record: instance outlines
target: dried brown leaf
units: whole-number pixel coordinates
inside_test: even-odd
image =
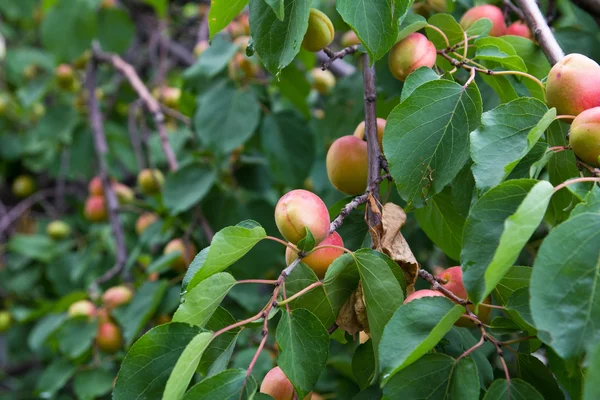
[[[347,332],[353,336],[359,331],[363,330],[363,328],[357,317],[355,310],[355,296],[356,290],[347,300],[342,307],[339,312],[336,322],[339,327]]]

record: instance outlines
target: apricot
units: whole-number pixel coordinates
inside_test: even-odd
[[[124,205],[132,203],[135,199],[135,195],[132,189],[126,185],[115,181],[112,185],[113,189],[114,190],[119,202],[119,204]]]
[[[249,80],[254,78],[258,75],[259,71],[259,66],[255,61],[248,57],[242,52],[237,52],[230,61],[228,65],[228,74],[231,79],[236,81],[245,80]]]
[[[181,96],[181,89],[173,87],[163,87],[161,91],[161,95],[160,97],[165,106],[175,109],[178,108]]]
[[[332,22],[326,14],[315,8],[311,8],[308,21],[308,27],[302,43],[302,47],[307,50],[313,52],[317,52],[331,44],[334,38],[335,31]]]
[[[376,118],[378,142],[382,152],[383,150],[382,141],[386,124],[386,120],[381,118]],[[359,124],[355,130],[353,135],[361,139],[363,139],[365,135],[365,127],[366,123],[364,121]]]
[[[70,65],[66,64],[60,64],[55,71],[55,75],[57,79],[57,82],[60,87],[64,89],[71,89],[73,85],[75,75],[73,69]]]
[[[366,189],[368,176],[368,156],[367,143],[355,136],[348,135],[337,139],[331,146],[328,151],[326,159],[326,167],[328,176],[330,181],[335,188],[344,193],[350,195],[356,195],[364,193]]]
[[[129,287],[122,285],[112,287],[106,290],[102,297],[102,301],[106,308],[113,309],[125,304],[127,304],[132,300],[133,296],[133,291]]]
[[[187,247],[182,239],[173,239],[166,245],[163,251],[163,254],[168,254],[177,251],[181,253],[180,256],[175,259],[171,262],[171,267],[177,271],[182,272],[186,270],[193,259],[196,256],[197,250],[193,243],[187,243]]]
[[[76,69],[80,70],[85,68],[90,59],[92,54],[90,50],[85,50],[78,58],[73,61],[73,65]]]
[[[549,72],[546,84],[546,96],[547,104],[551,107],[556,107],[558,115],[571,115],[575,116],[588,109],[600,106],[600,65],[591,59],[581,54],[574,53],[566,56],[553,66]]]
[[[111,9],[115,7],[116,7],[116,0],[102,0],[101,5],[100,3],[101,8],[106,9]]]
[[[324,277],[327,270],[333,261],[339,257],[344,253],[343,249],[331,248],[324,248],[322,249],[318,249],[302,259],[302,262],[310,267],[321,280]],[[318,244],[320,246],[329,245],[338,246],[343,248],[344,244],[342,238],[337,232],[334,232],[328,236],[323,241]],[[286,247],[286,262],[288,266],[297,258],[297,254],[290,247]]]
[[[106,353],[113,354],[117,352],[121,347],[122,337],[120,329],[113,323],[109,322],[105,322],[100,324],[97,331],[96,342],[98,349]]]
[[[352,30],[350,30],[343,35],[341,40],[341,44],[343,47],[347,47],[355,45],[360,45],[361,43],[355,32]]]
[[[59,220],[55,220],[48,224],[46,228],[46,232],[50,238],[56,240],[60,240],[64,239],[70,235],[71,230],[68,224],[63,221]]]
[[[516,21],[509,26],[507,28],[505,34],[506,35],[520,36],[532,40],[533,38],[532,34],[528,26],[524,22],[520,21]]]
[[[12,318],[11,314],[7,311],[0,311],[0,332],[2,332],[7,331],[10,327],[12,323]]]
[[[27,175],[20,175],[13,181],[12,188],[12,193],[17,197],[22,198],[27,197],[31,195],[35,192],[36,188],[35,182],[31,176]]]
[[[294,397],[294,388],[291,382],[283,372],[280,367],[275,367],[266,374],[260,386],[260,392],[270,395],[275,400],[292,400]]]
[[[416,299],[426,297],[434,297],[438,296],[445,297],[443,294],[437,291],[428,289],[423,289],[414,292],[407,297],[404,301],[404,305]]]
[[[316,243],[322,242],[329,234],[330,216],[327,208],[324,202],[315,194],[306,190],[300,189],[296,189],[287,193],[280,198],[275,209],[275,221],[278,228],[283,237],[291,243],[296,244],[305,237],[306,233],[305,228],[308,228],[312,234]]]
[[[330,92],[336,83],[336,79],[332,72],[328,70],[323,70],[320,68],[315,68],[311,70],[311,75],[313,82],[313,87],[319,94],[324,95]]]
[[[243,35],[249,34],[249,31],[248,34],[244,25],[237,21],[231,21],[227,27],[226,29],[230,34],[233,39]]]
[[[600,107],[596,107],[586,110],[581,113],[573,120],[570,131],[569,140],[570,145],[577,157],[589,164],[595,166],[600,166]]]
[[[96,312],[96,317],[98,321],[99,325],[100,324],[108,322],[112,322],[112,318],[109,312],[106,308],[98,308]]]
[[[158,193],[161,189],[164,182],[164,177],[161,171],[157,169],[144,169],[138,174],[137,181],[140,188],[143,192],[147,194],[151,194]]]
[[[88,191],[90,195],[95,196],[101,196],[104,194],[103,189],[101,178],[98,176],[94,177],[88,184]]]
[[[210,45],[209,44],[208,40],[200,40],[195,46],[193,52],[195,57],[198,58],[207,50]]]
[[[426,66],[430,68],[435,65],[437,55],[435,46],[423,35],[419,33],[412,33],[393,46],[388,56],[388,66],[393,76],[400,81],[404,81],[408,75],[418,68]]]
[[[157,325],[160,325],[171,322],[172,321],[172,317],[171,316],[166,314],[163,314],[156,317],[155,321]]]
[[[457,296],[463,299],[468,299],[468,294],[464,286],[462,275],[463,272],[461,266],[449,267],[437,276],[437,277],[447,282],[441,286],[447,289]],[[484,324],[490,321],[491,307],[479,307],[478,317]],[[462,317],[454,324],[463,327],[473,327],[474,325],[473,321],[467,318]],[[487,304],[491,303],[491,299],[489,296],[483,303]],[[475,309],[474,305],[469,305],[468,308],[472,311],[476,310]]]
[[[146,213],[141,214],[138,218],[136,222],[135,229],[137,234],[140,235],[151,225],[158,220],[158,216],[155,214],[150,212],[146,212]]]
[[[96,307],[91,301],[87,300],[80,300],[70,305],[67,312],[69,317],[73,317],[86,316],[90,319],[95,316],[96,311]]]
[[[105,203],[105,200],[103,196],[91,196],[86,200],[84,212],[87,219],[92,222],[101,222],[106,220],[108,215]]]
[[[462,17],[460,21],[462,28],[466,30],[474,23],[478,20],[484,18],[488,18],[492,23],[492,27],[489,33],[490,36],[496,36],[496,37],[504,35],[507,28],[505,22],[503,13],[501,9],[495,6],[486,4],[474,7],[468,10]]]

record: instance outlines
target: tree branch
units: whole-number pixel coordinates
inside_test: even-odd
[[[347,55],[353,54],[357,52],[358,46],[354,45],[345,48],[340,51],[336,52],[331,51],[329,48],[324,48],[322,51],[328,56],[328,60],[324,61],[322,64],[322,70],[328,69],[335,60],[344,58]]]
[[[533,34],[535,39],[545,54],[551,65],[555,64],[564,57],[564,53],[550,29],[545,19],[537,5],[535,0],[515,0],[522,11],[525,21]]]
[[[102,116],[97,98],[94,94],[96,89],[97,58],[93,54],[92,58],[88,64],[86,85],[88,90],[89,119],[93,135],[95,149],[99,167],[99,175],[101,179],[104,195],[107,205],[109,217],[116,245],[116,258],[115,265],[108,271],[94,282],[93,286],[96,286],[109,280],[118,274],[122,272],[127,260],[127,251],[123,231],[119,222],[118,211],[119,204],[108,175],[108,169],[105,157],[108,152],[108,148],[104,131]],[[129,280],[128,274],[124,273],[124,280]]]
[[[340,77],[349,76],[356,72],[356,68],[352,65],[343,61],[344,60],[340,60],[331,64],[327,67],[333,74]],[[316,53],[317,59],[319,63],[326,63],[330,58],[323,50]]]

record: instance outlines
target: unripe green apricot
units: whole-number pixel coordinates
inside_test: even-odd
[[[404,81],[408,75],[417,69],[424,66],[431,68],[435,65],[437,54],[434,44],[428,40],[425,36],[419,33],[412,33],[392,47],[388,56],[388,66],[393,76],[400,81]]]
[[[113,309],[128,303],[132,300],[133,296],[133,291],[129,287],[122,285],[116,286],[110,288],[103,294],[102,299],[104,306],[109,309]]]
[[[330,92],[336,84],[336,79],[334,75],[328,70],[323,70],[320,68],[315,68],[311,70],[311,74],[313,82],[313,87],[319,94],[324,95]]]
[[[104,323],[100,324],[97,331],[96,342],[98,349],[105,353],[112,354],[116,353],[121,348],[122,342],[122,337],[120,329],[113,323],[109,322]]]
[[[194,244],[189,242],[186,245],[182,239],[173,239],[166,245],[163,251],[165,255],[176,251],[180,252],[180,256],[175,259],[171,262],[171,267],[177,271],[184,272],[189,266],[189,265],[198,252]]]
[[[135,229],[137,234],[140,235],[151,225],[158,220],[158,216],[155,214],[150,212],[146,212],[146,213],[141,214],[138,218],[136,222]]]
[[[356,195],[364,193],[366,189],[368,176],[368,156],[367,143],[355,136],[343,136],[335,141],[331,146],[328,151],[326,159],[326,167],[328,176],[330,181],[335,188],[344,193],[350,195]]]
[[[574,53],[566,56],[551,68],[546,83],[546,98],[548,106],[557,108],[557,114],[562,115],[571,115],[575,116],[588,109],[600,106],[600,65],[591,59],[581,54]]]
[[[0,332],[2,332],[7,331],[10,327],[12,323],[12,318],[11,314],[7,311],[0,311]]]
[[[36,184],[32,177],[28,175],[19,175],[13,182],[12,187],[12,191],[15,196],[20,198],[27,197],[34,193],[36,189]]]
[[[319,10],[314,8],[311,8],[308,21],[308,28],[306,32],[302,43],[302,47],[307,50],[313,52],[317,52],[330,45],[334,38],[335,31],[332,23],[328,16]]]
[[[377,128],[378,144],[379,142],[380,149],[383,153],[383,147],[382,142],[385,128],[386,124],[386,120],[381,118],[376,119]],[[362,121],[357,127],[354,132],[353,135],[357,137],[362,140],[365,135],[365,121]]]
[[[523,22],[521,21],[517,21],[508,26],[505,33],[507,35],[519,36],[524,37],[531,40],[533,39],[533,36],[528,26]]]
[[[573,121],[571,126],[569,138],[570,145],[577,157],[586,163],[595,166],[600,166],[600,107],[595,107],[584,111],[577,116]]]
[[[166,106],[170,108],[177,109],[179,106],[180,99],[182,94],[181,89],[173,87],[163,87],[160,92],[160,99]]]
[[[156,193],[160,191],[164,182],[164,177],[161,171],[157,169],[144,169],[138,174],[137,181],[140,188],[144,193],[148,194],[152,194]]]
[[[355,45],[360,45],[361,43],[355,32],[352,29],[344,34],[341,40],[341,44],[343,47],[347,47]]]
[[[55,220],[48,224],[46,228],[46,233],[47,231],[48,236],[55,240],[61,240],[66,238],[71,234],[71,230],[68,224],[63,221],[59,220]]]
[[[95,316],[96,311],[96,307],[91,301],[87,300],[81,300],[71,304],[68,310],[68,316],[71,317],[87,316],[90,319]]]
[[[321,280],[324,277],[327,270],[333,261],[345,253],[343,249],[344,244],[342,238],[337,232],[334,232],[317,245],[320,246],[330,245],[340,247],[342,248],[323,248],[312,252],[301,260],[301,261],[310,267]],[[286,262],[288,266],[297,258],[297,254],[290,247],[286,247]]]
[[[278,228],[283,237],[291,243],[296,244],[305,237],[306,233],[305,228],[310,230],[317,244],[324,240],[329,234],[329,229],[330,219],[328,210],[325,204],[320,197],[313,193],[302,189],[296,189],[287,193],[279,199],[275,209],[275,221]]]
[[[502,10],[495,6],[486,4],[471,8],[464,14],[460,21],[460,24],[465,31],[478,20],[484,18],[488,18],[492,23],[492,27],[489,33],[490,36],[503,36],[506,31],[506,26],[504,16]]]
[[[113,182],[112,186],[118,199],[120,205],[126,205],[131,203],[135,200],[135,195],[132,189],[126,185],[118,182]]]
[[[108,215],[107,212],[105,201],[103,196],[91,196],[86,200],[84,212],[87,219],[92,222],[101,222],[106,220]]]

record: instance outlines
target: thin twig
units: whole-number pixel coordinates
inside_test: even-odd
[[[576,178],[568,180],[558,185],[554,188],[554,193],[565,187],[574,183],[589,182],[591,182],[600,183],[600,177],[579,177],[581,178]]]
[[[323,286],[323,282],[319,281],[317,281],[308,286],[291,296],[277,303],[277,306],[287,305],[289,303],[299,297],[303,295],[317,287],[322,286]]]
[[[328,69],[335,75],[339,77],[343,77],[352,75],[356,72],[356,68],[352,65],[342,60],[338,60],[337,62],[331,64]],[[316,53],[317,59],[319,63],[323,63],[329,61],[329,56],[322,50]]]
[[[137,100],[130,105],[128,115],[128,131],[131,143],[135,154],[138,167],[139,171],[145,169],[145,165],[142,147],[142,142],[140,138],[140,134],[137,127],[138,112],[139,112],[141,104],[140,100]]]
[[[329,69],[331,65],[335,60],[339,59],[343,59],[347,55],[355,54],[358,48],[358,45],[353,45],[345,48],[337,52],[333,52],[328,48],[324,48],[323,51],[329,58],[323,62],[321,67],[323,71],[324,70]]]
[[[506,8],[510,9],[515,15],[517,15],[520,20],[524,20],[524,16],[522,11],[515,5],[513,4],[511,0],[504,0],[504,4]]]
[[[554,65],[564,57],[564,53],[550,29],[535,0],[515,0],[519,7],[523,13],[523,18],[527,24],[535,39],[545,54],[551,65]]]

